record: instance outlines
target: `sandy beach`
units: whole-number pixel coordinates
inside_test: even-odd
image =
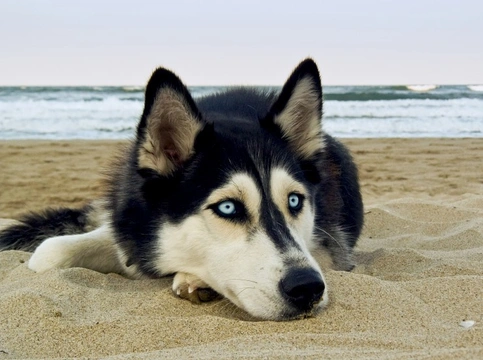
[[[483,138],[467,139],[345,139],[359,166],[366,216],[365,228],[356,250],[357,267],[350,273],[325,270],[330,289],[331,303],[327,310],[314,318],[288,322],[253,321],[226,300],[199,305],[178,299],[171,293],[171,279],[145,280],[129,280],[115,274],[103,274],[80,268],[57,270],[37,274],[26,268],[30,253],[15,251],[0,252],[0,359],[75,358],[146,359],[176,358],[185,359],[240,358],[323,359],[483,359]],[[118,148],[125,143],[119,141],[0,141],[0,218],[11,219],[28,210],[38,210],[48,206],[80,206],[102,194],[103,175]]]

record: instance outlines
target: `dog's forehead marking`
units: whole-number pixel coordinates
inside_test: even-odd
[[[296,249],[300,250],[300,244],[294,238],[289,227],[292,216],[289,212],[288,207],[288,195],[292,192],[298,192],[306,196],[306,191],[303,186],[292,177],[287,171],[280,167],[274,166],[267,174],[268,178],[262,179],[263,185],[262,201],[260,208],[260,222],[267,234],[276,246],[281,252],[285,253],[291,249]]]

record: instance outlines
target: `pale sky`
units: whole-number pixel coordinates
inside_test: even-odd
[[[217,1],[81,0],[0,0],[0,85],[144,85],[153,70],[160,65],[175,71],[187,85],[223,85],[244,84],[281,85],[294,67],[307,56],[313,57],[319,65],[324,85],[353,84],[483,84],[483,0],[365,0]]]

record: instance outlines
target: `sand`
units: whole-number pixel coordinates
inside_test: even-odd
[[[483,359],[483,139],[344,139],[352,150],[359,166],[366,210],[366,224],[356,252],[358,265],[352,273],[326,270],[331,294],[331,303],[327,310],[314,318],[289,322],[252,321],[241,311],[225,300],[199,305],[175,298],[170,291],[170,279],[132,281],[115,274],[102,274],[78,268],[51,271],[41,274],[32,273],[26,266],[30,253],[10,251],[0,253],[0,359],[101,357],[111,359],[210,358],[409,359]],[[24,211],[40,209],[47,205],[78,206],[102,192],[101,168],[105,168],[120,142],[76,141],[66,142],[0,141],[0,218],[14,218]]]

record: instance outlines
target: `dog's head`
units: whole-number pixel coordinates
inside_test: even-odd
[[[320,122],[322,113],[322,91],[318,70],[312,59],[306,59],[294,70],[279,95],[259,95],[269,103],[264,114],[242,115],[222,109],[202,113],[187,89],[176,75],[165,69],[156,70],[146,88],[145,108],[137,130],[136,151],[138,171],[142,176],[146,204],[159,216],[159,225],[152,264],[153,271],[162,274],[184,272],[196,275],[215,290],[252,315],[263,319],[290,319],[310,315],[327,303],[328,297],[322,272],[309,251],[315,246],[313,238],[316,214],[315,197],[321,180],[318,159],[324,148],[324,144]],[[241,99],[237,106],[249,106],[238,93]]]

